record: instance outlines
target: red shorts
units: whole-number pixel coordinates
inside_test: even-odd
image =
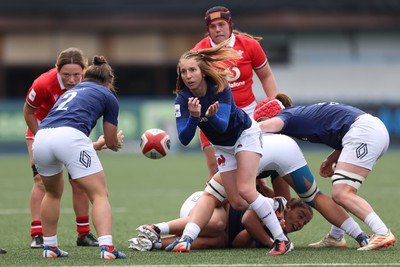
[[[208,139],[202,131],[200,129],[199,134],[201,146],[202,151],[203,150],[209,146],[212,146],[211,142]]]

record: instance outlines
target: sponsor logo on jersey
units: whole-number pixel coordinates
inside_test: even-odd
[[[228,82],[232,82],[238,80],[241,74],[240,69],[238,67],[234,66],[233,67],[229,67],[228,70],[232,75],[233,76],[227,77]]]
[[[245,81],[240,81],[242,82],[235,82],[229,83],[230,88],[232,89],[236,87],[243,86],[245,85]]]

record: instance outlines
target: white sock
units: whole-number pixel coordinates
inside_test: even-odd
[[[98,237],[99,245],[100,246],[105,246],[103,245],[109,246],[113,246],[113,244],[112,235],[106,235]]]
[[[341,226],[341,229],[345,230],[347,234],[354,238],[355,239],[363,232],[359,225],[358,225],[352,217],[350,217],[346,220],[345,220]]]
[[[275,239],[287,241],[288,240],[285,236],[273,209],[273,206],[271,206],[265,197],[260,194],[259,194],[256,200],[252,203],[250,205],[252,208],[257,214],[259,218],[260,218],[270,231],[275,241]]]
[[[162,242],[158,242],[153,244],[153,249],[158,249],[159,251],[162,247]]]
[[[374,233],[381,235],[385,235],[388,233],[388,229],[381,219],[380,218],[375,212],[371,212],[366,218],[364,222],[371,228]]]
[[[200,232],[201,229],[200,228],[197,224],[193,223],[187,223],[183,232],[182,237],[186,236],[192,238],[190,239],[195,240]]]
[[[341,238],[343,235],[344,237],[345,231],[340,228],[333,225],[332,224],[331,229],[329,235],[334,238],[337,239]]]
[[[44,246],[48,246],[57,247],[58,245],[57,235],[55,235],[53,236],[47,237],[43,236],[43,242]]]
[[[168,223],[163,222],[161,223],[155,224],[160,230],[160,235],[167,234],[169,234],[169,229],[170,231]]]

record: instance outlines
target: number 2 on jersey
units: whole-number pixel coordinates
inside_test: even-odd
[[[60,104],[57,108],[56,110],[66,110],[69,108],[65,106],[67,105],[66,104],[70,102],[77,94],[77,92],[69,92],[65,93],[62,97],[62,99],[67,99],[61,103]]]

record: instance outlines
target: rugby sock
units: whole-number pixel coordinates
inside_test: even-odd
[[[282,240],[286,241],[288,240],[286,236],[284,234],[280,224],[271,205],[268,202],[261,194],[259,194],[256,200],[252,203],[250,205],[255,212],[256,212],[258,216],[263,222],[270,231],[273,236],[274,239]]]
[[[340,228],[333,225],[332,224],[331,229],[329,235],[334,238],[337,239],[341,238],[343,235],[344,237],[345,231]],[[343,227],[343,224],[342,225]]]
[[[183,232],[182,237],[186,237],[185,236],[189,237],[193,240],[195,240],[199,234],[201,229],[200,228],[197,224],[193,223],[187,223]]]
[[[43,237],[43,242],[44,246],[58,247],[56,246],[58,246],[57,235],[55,235],[53,236],[47,237]]]
[[[158,249],[159,251],[162,247],[162,242],[158,242],[153,244],[153,249]]]
[[[90,232],[89,215],[85,216],[80,216],[76,217],[76,231],[78,232],[78,236],[81,237],[85,235],[86,233]]]
[[[163,222],[161,223],[156,224],[154,225],[158,227],[160,231],[160,235],[167,234],[169,234],[169,230],[170,231],[168,223]]]
[[[371,228],[374,233],[381,235],[385,235],[387,234],[389,230],[380,218],[375,212],[371,212],[366,218],[364,222]]]
[[[349,218],[345,220],[341,226],[341,228],[345,230],[347,234],[354,238],[355,240],[363,232],[359,225],[358,225],[352,217],[349,217]]]
[[[31,237],[32,238],[37,235],[39,235],[43,236],[42,227],[41,221],[39,220],[32,220],[31,223],[30,233]]]
[[[112,235],[106,235],[98,237],[99,244],[100,248],[102,246],[106,246],[113,247],[113,244]]]

